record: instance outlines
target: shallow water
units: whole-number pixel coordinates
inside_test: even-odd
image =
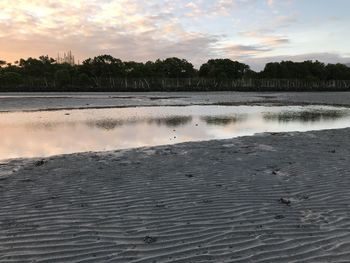
[[[340,128],[350,127],[350,110],[345,108],[318,106],[301,107],[297,106],[279,107],[249,106],[190,106],[186,107],[148,107],[126,108],[72,110],[0,113],[0,159],[5,159],[23,157],[42,157],[60,154],[90,151],[99,151],[121,149],[144,146],[151,146],[193,141],[230,138],[264,132],[276,132],[303,131]]]

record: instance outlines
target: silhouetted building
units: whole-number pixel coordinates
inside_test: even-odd
[[[66,63],[71,65],[75,65],[75,61],[74,56],[71,51],[67,51],[69,52],[63,54],[63,57],[60,56],[60,54],[59,52],[56,60],[57,64],[61,64]]]

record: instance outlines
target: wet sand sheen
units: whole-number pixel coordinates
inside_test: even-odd
[[[349,136],[350,129],[299,133],[267,134],[226,140],[179,144],[175,145],[101,153],[89,153],[52,157],[43,160],[13,160],[8,164],[0,165],[0,171],[5,175],[0,178],[0,262],[120,262],[328,262],[348,262],[350,257],[350,223],[348,214],[350,201],[349,183],[350,179],[350,141],[345,139]]]

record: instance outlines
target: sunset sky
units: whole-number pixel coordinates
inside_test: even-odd
[[[189,59],[196,67],[210,58],[226,57],[248,63],[253,69],[260,70],[267,61],[316,59],[326,62],[350,62],[350,14],[350,0],[178,0],[151,0],[147,1],[127,0],[0,0],[0,59],[12,62],[20,58],[35,57],[47,54],[55,58],[57,53],[72,50],[73,54],[81,61],[85,58],[107,53],[123,60],[145,61],[174,56]]]

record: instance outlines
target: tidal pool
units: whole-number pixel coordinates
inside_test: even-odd
[[[281,132],[332,129],[350,127],[350,109],[326,106],[309,106],[305,107],[297,106],[270,107],[260,106],[193,106],[181,107],[148,107],[70,110],[0,113],[0,159],[4,159],[28,157],[42,157],[54,155],[90,151],[100,151],[121,149],[145,146],[152,146],[178,143],[182,142],[229,138],[250,135],[263,132]]]

